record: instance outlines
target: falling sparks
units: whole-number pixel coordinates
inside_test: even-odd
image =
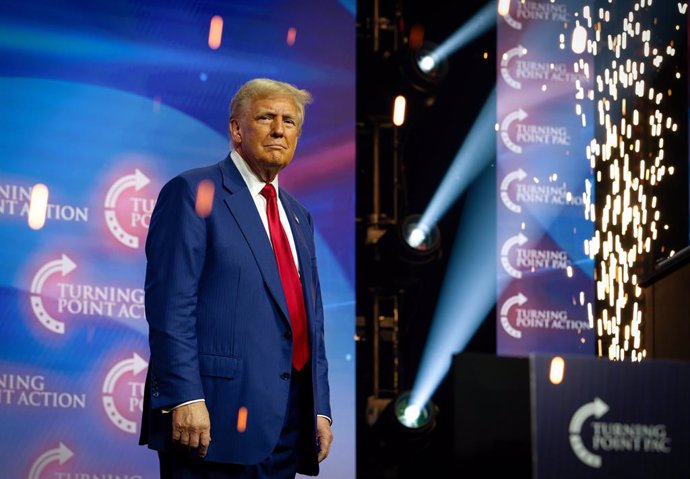
[[[565,371],[565,362],[563,358],[559,356],[556,356],[551,359],[549,370],[549,380],[552,384],[556,385],[560,384],[563,380]]]
[[[594,236],[584,242],[585,253],[595,261],[595,292],[597,307],[587,303],[590,326],[596,327],[598,355],[614,360],[642,361],[647,353],[642,344],[643,301],[637,275],[643,265],[644,258],[658,241],[658,229],[668,230],[668,224],[660,224],[662,213],[657,207],[656,190],[666,177],[673,174],[673,167],[665,165],[664,137],[675,132],[679,128],[674,119],[664,113],[664,104],[672,92],[671,88],[655,88],[649,85],[657,70],[672,59],[676,52],[672,42],[666,45],[655,45],[651,33],[652,25],[645,25],[644,7],[652,4],[651,0],[639,0],[623,18],[620,31],[605,33],[611,14],[603,7],[592,13],[588,7],[583,8],[581,21],[573,33],[573,50],[586,52],[593,56],[605,56],[604,67],[595,75],[591,90],[585,91],[585,87],[577,81],[575,97],[577,101],[575,112],[586,125],[586,116],[580,102],[586,98],[594,102],[593,120],[602,133],[594,138],[586,148],[586,154],[601,190],[595,203],[593,184],[587,179],[583,196],[585,218],[595,223]],[[576,71],[583,71],[586,78],[591,78],[585,63],[581,57],[574,65]],[[562,49],[565,38],[562,34],[558,40]],[[608,24],[609,32],[617,27]]]
[[[237,426],[237,431],[241,433],[245,432],[247,428],[248,409],[243,406],[238,409]]]
[[[214,184],[209,180],[201,180],[197,187],[197,192],[195,206],[195,211],[199,217],[205,218],[209,216],[212,210],[214,194]]]
[[[223,18],[217,15],[212,17],[210,23],[208,39],[208,44],[211,49],[216,50],[220,47],[222,41],[223,23]]]
[[[394,126],[402,126],[405,120],[406,106],[406,98],[401,95],[397,95],[394,101],[393,115],[392,119]]]
[[[40,183],[32,186],[29,206],[28,219],[28,224],[31,229],[37,230],[42,228],[45,224],[47,208],[48,205],[49,191],[46,185]]]
[[[287,45],[291,47],[294,46],[296,39],[297,32],[295,28],[291,26],[288,30],[286,40]]]

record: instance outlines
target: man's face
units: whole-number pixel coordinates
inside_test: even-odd
[[[234,146],[253,171],[265,181],[271,181],[276,174],[290,163],[294,155],[300,131],[298,123],[298,109],[291,97],[283,96],[271,96],[258,99],[251,102],[245,112],[237,118],[233,118],[230,123],[230,131]]]

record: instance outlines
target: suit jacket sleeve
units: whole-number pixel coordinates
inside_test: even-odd
[[[314,255],[312,261],[313,275],[315,279],[315,312],[316,316],[314,324],[317,325],[316,334],[318,335],[316,355],[314,353],[316,364],[316,371],[317,391],[315,408],[316,414],[326,416],[332,421],[332,417],[330,403],[330,391],[328,377],[328,363],[326,355],[326,349],[324,327],[324,315],[321,290],[316,255]],[[312,216],[307,213],[313,241],[313,236],[314,228]]]
[[[186,401],[204,398],[199,369],[196,329],[197,309],[197,291],[205,260],[206,232],[205,220],[199,217],[195,211],[196,185],[192,185],[184,178],[178,176],[165,185],[161,191],[152,215],[146,245],[147,266],[146,270],[145,297],[146,316],[149,326],[151,390],[151,407],[155,409],[173,406]]]

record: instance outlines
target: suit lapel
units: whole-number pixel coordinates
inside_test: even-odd
[[[240,228],[251,250],[270,293],[282,311],[285,320],[289,322],[289,316],[286,302],[275,259],[274,253],[262,222],[256,210],[256,206],[245,183],[229,156],[218,164],[222,172],[224,201]]]

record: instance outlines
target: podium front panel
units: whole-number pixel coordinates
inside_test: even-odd
[[[690,363],[668,361],[650,361],[639,363],[624,363],[585,357],[565,357],[565,366],[562,381],[556,385],[549,377],[552,356],[530,356],[530,363],[533,473],[535,478],[641,478],[690,478]]]

